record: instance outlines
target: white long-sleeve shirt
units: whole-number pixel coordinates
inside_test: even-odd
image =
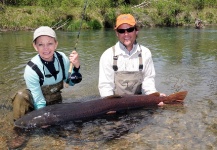
[[[117,65],[118,69],[118,71],[139,71],[139,60],[138,56],[141,46],[142,52],[143,68],[142,73],[143,71],[143,78],[142,87],[144,94],[150,94],[158,91],[155,89],[155,79],[154,81],[155,75],[155,71],[151,53],[149,49],[141,45],[139,46],[138,44],[134,44],[133,49],[130,51],[127,50],[124,45],[119,42],[118,41],[115,45],[115,55],[118,55]],[[114,94],[115,85],[114,81],[114,77],[113,62],[113,51],[112,47],[110,47],[103,53],[100,59],[99,66],[99,81],[98,86],[101,97],[104,97],[109,96]]]

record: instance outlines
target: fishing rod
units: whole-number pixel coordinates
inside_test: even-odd
[[[73,65],[71,62],[70,65],[68,73],[68,77],[66,81],[66,85],[64,86],[68,87],[69,86],[69,82],[70,80],[74,83],[79,83],[82,79],[82,75],[77,71],[76,71],[72,74],[71,74],[73,66]],[[83,8],[82,18],[80,24],[79,30],[77,36],[77,38],[74,49],[76,52],[76,49],[78,42],[82,26],[82,25],[84,18],[87,5],[87,0],[86,0]]]

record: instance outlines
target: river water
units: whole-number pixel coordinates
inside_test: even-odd
[[[152,53],[156,71],[156,86],[158,91],[168,94],[186,89],[188,93],[183,106],[166,106],[156,109],[143,109],[133,110],[126,113],[102,118],[95,119],[84,122],[69,123],[45,129],[36,129],[32,131],[26,144],[22,149],[49,149],[60,150],[83,149],[106,149],[110,150],[129,149],[137,150],[152,149],[161,150],[168,149],[172,150],[203,149],[217,149],[217,62],[216,55],[217,39],[217,27],[209,27],[199,30],[189,27],[183,27],[179,28],[144,28],[139,31],[138,42],[150,49]],[[13,131],[12,110],[10,96],[25,85],[23,78],[23,71],[26,64],[36,53],[32,46],[32,31],[19,31],[11,32],[0,32],[0,114],[1,118],[0,123],[0,149],[7,149],[7,141],[14,137]],[[77,47],[80,57],[83,79],[81,83],[71,87],[63,89],[63,94],[64,102],[68,102],[87,101],[99,97],[97,86],[98,80],[98,65],[99,59],[104,50],[116,43],[117,39],[112,29],[104,30],[82,30]],[[78,32],[69,32],[57,31],[57,34],[59,43],[58,50],[64,52],[68,55],[74,48]]]

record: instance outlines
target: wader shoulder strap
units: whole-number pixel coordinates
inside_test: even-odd
[[[44,77],[42,73],[36,64],[35,64],[31,61],[30,61],[26,64],[28,65],[36,72],[39,77],[39,82],[41,87],[42,86],[44,81]],[[63,75],[63,81],[65,78],[65,70],[63,62],[62,55],[57,52],[56,52],[60,65],[62,69]]]
[[[63,81],[66,77],[65,76],[65,69],[62,56],[61,54],[55,51],[55,53],[56,53],[61,66],[63,74]]]
[[[140,50],[140,52],[138,56],[139,58],[139,70],[142,71],[143,69],[142,55],[142,50],[140,45],[139,44]]]
[[[113,70],[116,71],[118,70],[117,64],[118,56],[115,56],[115,46],[112,47],[113,51]]]
[[[117,71],[118,69],[117,64],[118,56],[115,56],[115,46],[112,47],[113,51],[113,61],[114,59],[113,63],[113,67],[114,71]],[[143,69],[142,55],[142,50],[140,45],[139,44],[140,49],[140,53],[138,54],[139,60],[139,70],[142,71]]]
[[[44,77],[37,65],[35,64],[31,61],[30,61],[26,64],[28,65],[38,74],[39,78],[39,80],[40,86],[42,86],[44,81]]]

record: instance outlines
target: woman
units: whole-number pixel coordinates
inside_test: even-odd
[[[72,86],[81,81],[74,81],[68,80],[68,73],[70,62],[74,67],[71,73],[79,72],[80,65],[78,53],[74,50],[69,56],[69,60],[63,52],[57,52],[56,49],[58,45],[56,34],[54,30],[47,26],[42,26],[34,31],[33,40],[33,45],[34,49],[39,53],[31,59],[28,63],[25,68],[24,74],[24,78],[26,83],[27,89],[21,90],[17,92],[13,98],[13,110],[14,120],[15,120],[26,114],[28,112],[35,109],[39,109],[52,104],[61,103],[62,101],[61,91],[64,82]]]

